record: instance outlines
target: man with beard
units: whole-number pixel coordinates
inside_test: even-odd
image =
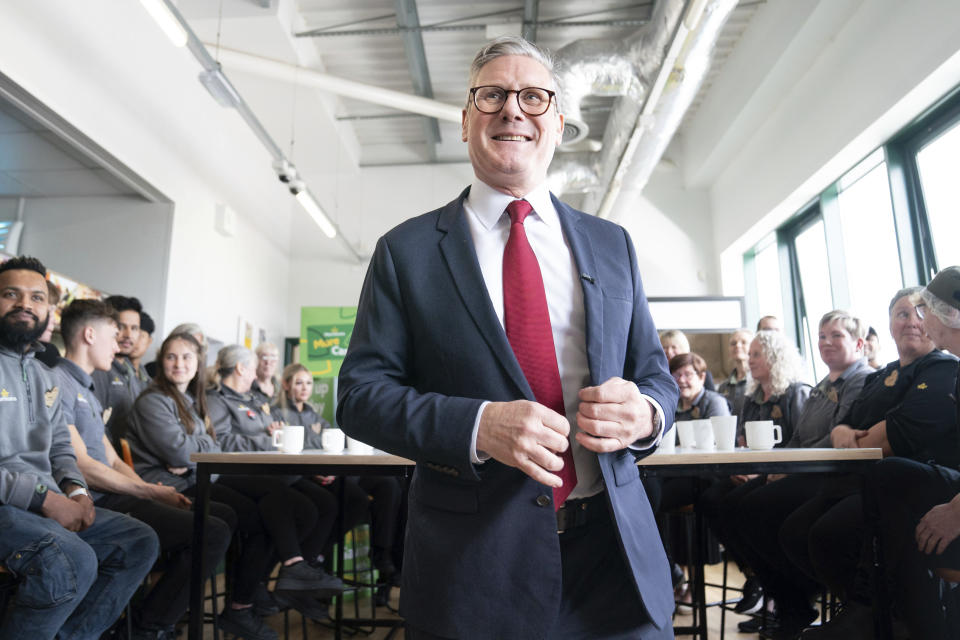
[[[35,353],[42,348],[36,340],[46,327],[49,310],[44,266],[35,258],[19,257],[0,265],[0,467],[0,558],[20,584],[0,628],[0,638],[52,638],[56,635],[72,638],[97,638],[112,624],[153,564],[158,552],[158,539],[149,527],[131,518],[94,507],[76,463],[62,409],[60,391],[54,374],[35,360]]]
[[[139,337],[130,356],[130,360],[134,369],[137,373],[139,380],[149,382],[154,376],[155,372],[150,372],[147,366],[143,362],[143,357],[152,345],[153,340],[152,336],[155,330],[155,324],[151,316],[145,312],[140,312],[140,328]]]
[[[129,426],[129,419],[135,400],[151,381],[143,368],[135,367],[130,359],[137,346],[141,330],[141,320],[142,306],[138,298],[119,295],[114,295],[104,299],[117,313],[117,322],[119,329],[117,340],[119,350],[109,371],[94,371],[93,376],[95,394],[103,409],[103,420],[106,425],[108,435],[115,448],[119,449],[119,440],[125,436]]]

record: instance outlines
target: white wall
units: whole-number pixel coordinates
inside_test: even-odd
[[[279,239],[286,239],[294,203],[270,171],[270,157],[235,112],[218,107],[195,79],[200,68],[186,49],[174,49],[138,3],[13,0],[0,5],[4,35],[0,40],[0,70],[98,143],[165,194],[175,204],[169,250],[169,268],[148,274],[157,282],[166,282],[166,304],[158,323],[168,328],[187,320],[200,323],[211,336],[227,342],[235,340],[238,316],[243,316],[276,340],[284,334],[289,260]],[[238,213],[237,234],[230,239],[213,231],[216,204],[226,203]],[[88,258],[110,262],[109,251]],[[145,238],[147,242],[165,243],[163,238]]]
[[[134,197],[76,197],[72,198],[27,198],[23,212],[24,227],[18,253],[37,257],[50,269],[97,289],[112,294],[130,295],[139,298],[147,312],[161,323],[165,304],[169,243],[171,232],[171,206],[166,203],[149,203]]]
[[[960,81],[960,4],[954,0],[775,0],[761,6],[742,41],[715,82],[713,90],[690,125],[683,158],[688,180],[709,189],[716,233],[714,246],[723,263],[725,293],[742,293],[741,254],[823,189]],[[798,12],[805,21],[798,24]]]

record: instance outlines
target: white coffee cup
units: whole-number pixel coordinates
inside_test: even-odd
[[[663,435],[660,444],[654,454],[671,454],[675,452],[677,435],[676,423],[674,423],[674,427]]]
[[[372,454],[374,450],[372,446],[358,440],[348,437],[346,439],[346,448],[347,452],[357,455],[368,455]]]
[[[682,449],[690,449],[694,448],[696,443],[693,424],[693,421],[676,421],[676,427],[679,438],[679,444]]]
[[[330,427],[323,430],[321,434],[321,443],[324,451],[328,453],[339,453],[343,451],[345,446],[345,435],[343,431],[339,429]]]
[[[715,441],[712,427],[709,419],[698,419],[692,421],[693,425],[695,444],[695,448],[700,450],[711,451],[715,449]]]
[[[755,450],[769,450],[782,441],[782,434],[781,427],[775,424],[771,421],[748,421],[745,425],[746,438],[748,448]]]
[[[303,426],[293,426],[287,425],[278,430],[273,432],[273,446],[280,448],[282,452],[286,453],[295,454],[299,453],[303,450],[304,442],[305,430]]]
[[[722,451],[733,451],[735,448],[737,425],[737,416],[712,416],[710,420],[714,435],[717,450]]]

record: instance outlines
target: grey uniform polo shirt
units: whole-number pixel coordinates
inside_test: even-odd
[[[830,447],[830,433],[848,411],[862,389],[867,376],[875,371],[862,359],[851,365],[835,380],[831,382],[828,375],[813,388],[802,409],[795,429],[786,447],[791,448],[805,448]]]
[[[61,358],[54,370],[61,384],[62,394],[63,412],[66,423],[74,425],[85,445],[89,456],[105,465],[110,466],[103,441],[105,426],[102,416],[103,410],[94,392],[94,385],[92,377],[80,368],[77,364],[66,358]],[[95,502],[104,493],[91,490],[91,497]]]
[[[149,378],[142,380],[126,356],[118,356],[113,362],[110,371],[95,371],[92,375],[96,395],[104,412],[104,420],[109,437],[116,447],[119,439],[126,436],[134,403],[139,395],[149,384]]]

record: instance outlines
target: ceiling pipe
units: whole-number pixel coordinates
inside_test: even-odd
[[[737,4],[737,0],[690,0],[687,4],[682,20],[678,22],[665,57],[637,118],[627,142],[616,163],[596,215],[602,218],[608,218],[624,184],[629,184],[631,189],[642,189],[680,124],[702,81],[709,69],[710,54],[727,19]]]
[[[300,67],[228,49],[219,48],[219,61],[225,66],[234,70],[326,91],[347,97],[450,122],[461,123],[462,107],[451,105],[435,100],[365,84]]]

